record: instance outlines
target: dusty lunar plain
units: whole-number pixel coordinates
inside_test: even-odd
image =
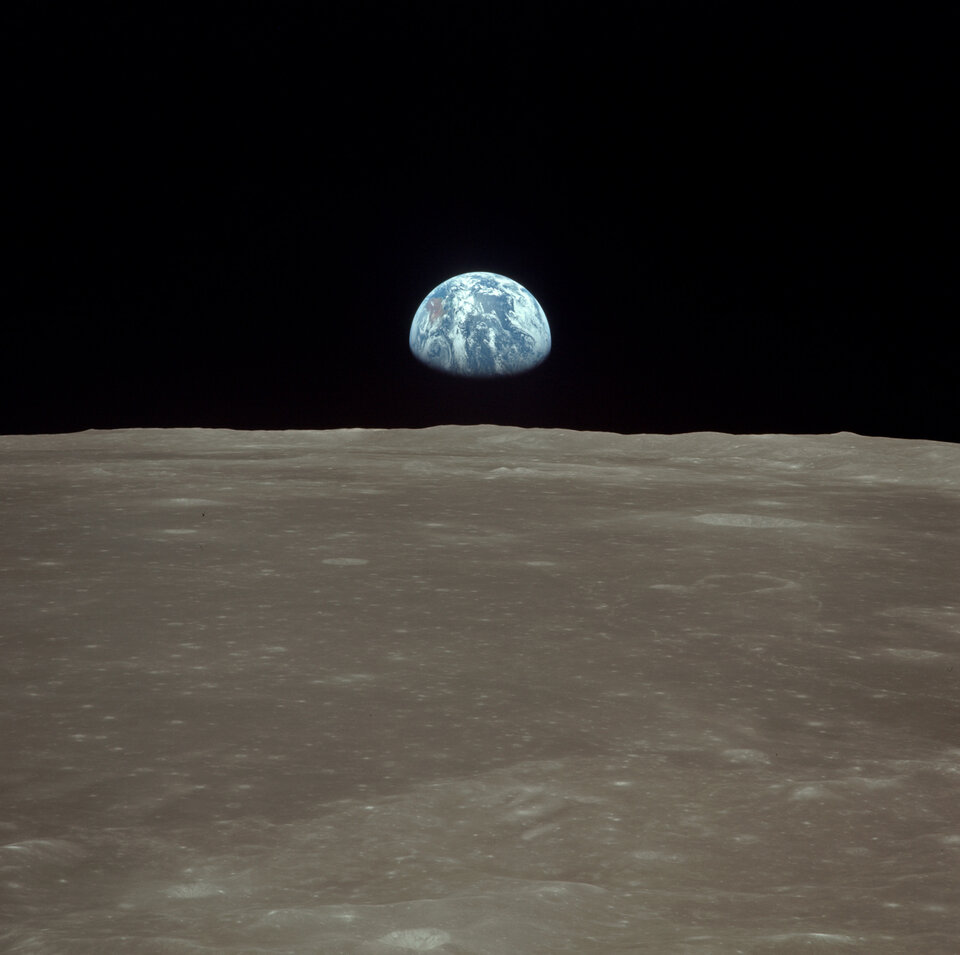
[[[633,435],[454,426],[419,430],[248,433],[206,430],[140,430],[0,438],[3,731],[0,770],[0,951],[8,953],[255,953],[525,955],[529,953],[957,953],[960,927],[960,446],[841,435]]]

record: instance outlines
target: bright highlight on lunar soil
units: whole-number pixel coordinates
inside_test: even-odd
[[[409,339],[410,349],[416,358],[433,369],[462,377],[487,378],[514,375],[528,371],[544,361],[551,349],[550,328],[542,308],[531,293],[512,279],[491,272],[469,272],[450,278],[431,291],[421,304],[412,322]]]

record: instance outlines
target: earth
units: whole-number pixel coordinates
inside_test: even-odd
[[[530,292],[512,279],[494,273],[477,271],[454,276],[433,289],[421,304],[412,322],[409,339],[410,348],[416,358],[433,369],[457,376],[487,378],[519,374],[537,366],[548,356],[551,346],[550,328],[542,308]]]

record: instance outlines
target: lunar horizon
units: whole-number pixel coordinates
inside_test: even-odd
[[[955,879],[960,857],[959,645],[960,447],[944,443],[835,434],[635,434],[453,425],[422,429],[257,432],[204,429],[143,429],[0,437],[2,484],[3,809],[0,815],[0,950],[31,953],[310,952],[339,955],[601,953],[955,952],[960,929]]]

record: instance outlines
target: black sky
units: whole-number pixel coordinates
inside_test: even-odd
[[[835,431],[960,441],[952,333],[958,311],[948,237],[956,218],[950,200],[955,14],[940,8],[855,4],[674,2],[603,4],[353,4],[334,14],[321,4],[200,4],[180,14],[163,5],[20,3],[10,35],[16,78],[10,132],[13,258],[6,316],[0,432],[61,431],[100,427],[193,426],[245,428],[411,427],[478,422],[630,432],[729,431]],[[514,380],[477,383],[446,378],[421,367],[408,353],[406,333],[419,301],[441,280],[470,268],[502,272],[533,290],[550,319],[555,350],[543,367]]]

